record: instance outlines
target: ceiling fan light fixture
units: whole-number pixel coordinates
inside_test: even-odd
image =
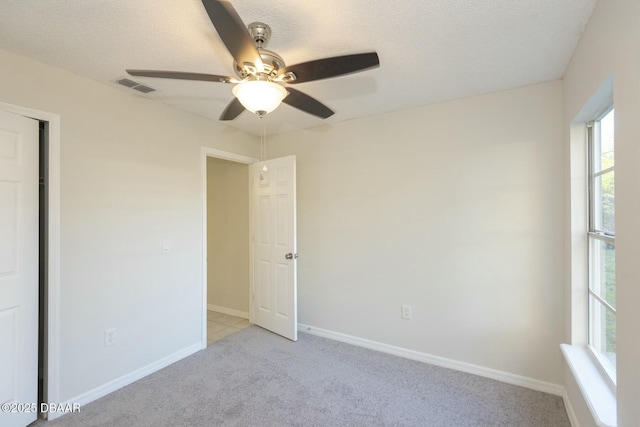
[[[277,108],[288,93],[285,88],[278,84],[270,81],[262,80],[251,80],[236,84],[232,90],[234,95],[247,110],[260,116],[264,115],[271,112]]]

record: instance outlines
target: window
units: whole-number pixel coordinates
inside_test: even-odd
[[[588,215],[589,287],[589,345],[611,378],[615,381],[616,359],[616,293],[615,270],[615,171],[614,148],[614,109],[610,107],[594,121],[588,123],[589,162],[589,211]]]

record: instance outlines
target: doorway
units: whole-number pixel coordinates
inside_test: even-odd
[[[207,344],[208,273],[207,196],[207,169],[208,157],[214,157],[248,165],[249,179],[249,238],[246,243],[249,254],[249,322],[294,341],[297,341],[297,271],[296,192],[296,156],[290,156],[262,161],[244,156],[203,147],[201,168],[202,184],[203,227],[202,270],[202,305],[201,348],[206,348]]]
[[[246,164],[208,156],[207,161],[207,301],[207,345],[243,329],[249,326],[250,255],[248,246],[249,238],[249,168]]]
[[[249,326],[250,322],[250,286],[251,268],[249,231],[250,227],[250,206],[249,165],[259,160],[258,159],[205,147],[202,147],[203,224],[203,301],[202,348],[206,347],[209,343]]]

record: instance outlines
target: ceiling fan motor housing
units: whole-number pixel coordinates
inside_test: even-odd
[[[263,48],[257,48],[263,63],[264,74],[274,77],[277,75],[278,70],[285,67],[285,63],[281,56],[274,52]],[[234,60],[234,68],[237,75],[242,79],[244,79],[251,75],[255,75],[256,71],[254,67],[246,67],[248,66],[240,67]]]
[[[272,51],[265,49],[271,37],[271,29],[269,25],[261,22],[254,22],[248,25],[248,29],[251,36],[254,41],[263,63],[264,73],[269,76],[275,77],[279,69],[284,68],[286,64],[281,56]],[[234,69],[237,74],[242,80],[256,73],[256,69],[245,65],[241,66],[234,61]]]

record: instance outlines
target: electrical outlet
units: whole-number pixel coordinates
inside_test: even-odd
[[[109,329],[105,330],[104,337],[104,343],[105,347],[111,346],[111,345],[115,344],[116,340],[116,328],[111,328],[113,329]]]
[[[170,240],[166,239],[163,239],[162,242],[162,253],[164,253],[165,254],[170,252],[170,244],[171,246]]]
[[[412,319],[412,311],[411,306],[407,305],[402,305],[401,308],[401,315],[402,319],[404,319],[408,320]]]

